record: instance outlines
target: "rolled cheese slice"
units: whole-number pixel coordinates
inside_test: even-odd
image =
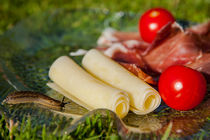
[[[59,91],[65,96],[71,99],[77,103],[88,109],[104,108],[109,109],[115,112],[119,115],[118,116],[122,118],[122,117],[126,116],[129,110],[129,100],[128,95],[121,90],[118,89],[110,86],[95,78],[84,70],[71,59],[69,57],[65,56],[61,56],[56,60],[55,61],[50,68],[49,72],[49,76],[52,81],[55,82],[50,86],[55,88],[55,90]]]
[[[82,64],[84,68],[94,76],[108,84],[112,85],[112,86],[125,91],[127,92],[130,99],[130,110],[137,114],[145,114],[149,113],[154,110],[160,105],[161,99],[161,98],[158,92],[153,88],[142,80],[137,77],[133,74],[111,59],[100,52],[97,50],[93,49],[89,51],[88,51],[84,57],[83,56]]]

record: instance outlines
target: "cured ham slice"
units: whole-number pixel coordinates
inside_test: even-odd
[[[160,73],[170,66],[175,65],[185,65],[191,63],[202,56],[202,51],[200,47],[199,40],[199,39],[195,34],[188,32],[183,32],[178,34],[168,39],[164,40],[164,42],[159,45],[149,52],[144,58],[144,59],[148,65],[149,65],[151,69]]]
[[[200,37],[200,43],[203,45],[201,46],[204,52],[210,52],[210,21],[202,24],[200,24],[196,25],[191,27],[187,29],[187,31],[192,32],[196,34]]]
[[[194,69],[195,69],[208,75],[210,75],[210,53],[204,53],[202,57],[199,59],[198,59],[194,62],[190,64],[186,65],[186,66],[191,68]]]
[[[210,30],[209,25],[209,23],[201,25],[200,25],[195,28],[195,27],[190,28],[185,31],[179,32],[174,33],[174,27],[169,30],[169,32],[171,32],[169,37],[163,38],[161,43],[160,44],[155,46],[144,58],[144,59],[148,65],[149,65],[151,69],[160,73],[162,72],[168,67],[172,65],[184,65],[188,66],[192,63],[193,66],[200,66],[194,69],[201,70],[203,66],[201,67],[201,63],[204,64],[204,60],[208,61],[204,54],[208,52],[210,49],[210,43],[208,39],[207,41],[207,35]],[[200,63],[200,64],[196,64],[196,63]],[[200,29],[200,31],[197,30]]]
[[[135,32],[136,33],[126,32],[122,32],[116,31],[113,29],[107,28],[109,29],[105,29],[102,34],[97,41],[98,45],[97,49],[104,53],[107,56],[111,58],[116,61],[121,62],[132,64],[134,64],[142,68],[145,68],[146,66],[144,61],[143,60],[141,55],[142,55],[147,48],[148,48],[149,44],[145,42],[140,38],[139,33]]]
[[[97,47],[97,49],[104,53],[107,56],[118,62],[122,62],[132,64],[134,64],[142,68],[146,68],[145,62],[144,61],[141,55],[142,53],[145,49],[139,49],[137,45],[136,47],[135,44],[130,44],[133,48],[130,47],[130,49],[126,44],[120,43],[114,43],[107,47]]]
[[[202,47],[201,45],[203,53],[202,57],[201,57],[192,63],[190,64],[185,65],[189,67],[190,67],[199,71],[205,74],[209,78],[206,80],[210,79],[210,21],[202,24],[201,24],[193,26],[190,28],[186,30],[190,30],[189,31],[194,33],[198,35],[199,35],[202,45]],[[209,81],[210,83],[210,80]]]
[[[111,58],[119,62],[125,62],[130,64],[134,64],[140,67],[146,67],[145,64],[145,63],[142,58],[140,54],[139,55],[138,51],[132,51],[130,50],[125,53],[119,52],[121,51],[116,51],[112,57]]]
[[[158,83],[154,80],[153,79],[151,76],[145,73],[138,67],[134,64],[122,63],[121,61],[119,64],[121,65],[128,70],[137,76],[141,79],[150,84],[155,85]]]
[[[130,50],[134,49],[138,49],[142,52],[141,53],[145,51],[148,47],[151,44],[147,44],[149,43],[143,41],[140,36],[138,32],[123,32],[115,31],[115,30],[111,28],[108,28],[103,31],[101,36],[99,38],[97,42],[98,46],[98,48],[109,47],[107,48],[112,47],[116,45],[116,43],[119,44],[123,45],[125,47]]]
[[[187,29],[188,31],[196,33],[196,34],[208,37],[210,37],[210,21],[202,24],[195,25]]]
[[[161,28],[160,31],[157,32],[157,35],[155,39],[152,43],[153,44],[150,44],[144,52],[143,55],[147,55],[149,51],[153,50],[156,47],[162,43],[166,38],[170,38],[177,34],[178,33],[183,32],[183,28],[177,23],[175,22],[173,23],[169,22],[169,23]]]
[[[109,45],[113,43],[125,41],[130,40],[142,41],[142,40],[138,32],[121,32],[117,31],[112,28],[106,28],[102,33],[97,42],[98,45],[101,46],[105,46]]]
[[[210,60],[209,56],[210,52],[210,21],[203,24],[196,25],[191,27],[184,30],[176,23],[169,23],[159,31],[156,38],[151,45],[142,40],[138,33],[134,33],[120,32],[114,30],[110,33],[111,37],[109,38],[103,35],[105,33],[107,36],[106,29],[102,35],[99,39],[105,37],[104,40],[110,40],[103,43],[99,43],[97,48],[102,51],[106,55],[110,57],[116,61],[130,64],[134,64],[142,69],[147,71],[151,70],[154,72],[161,73],[167,68],[172,65],[184,65],[205,73],[205,74],[210,75],[210,69],[208,65]],[[101,50],[101,46],[107,46],[102,48]]]

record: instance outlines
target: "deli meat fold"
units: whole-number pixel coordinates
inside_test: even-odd
[[[172,65],[184,65],[190,67],[206,74],[210,76],[210,21],[205,23],[196,25],[189,28],[183,30],[181,26],[175,22],[176,23],[169,23],[158,32],[157,36],[153,42],[149,44],[143,41],[138,33],[134,32],[122,32],[116,31],[112,29],[106,29],[98,39],[98,45],[97,49],[101,50],[104,54],[119,62],[134,64],[144,70],[151,70],[154,72],[160,73],[164,71],[168,67]]]

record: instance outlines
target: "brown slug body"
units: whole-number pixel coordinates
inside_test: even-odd
[[[5,104],[3,103],[10,104],[16,104],[27,103],[31,103],[40,104],[49,108],[58,110],[62,109],[63,106],[64,108],[65,103],[59,101],[45,95],[40,93],[29,91],[18,91],[16,92],[11,93],[5,98],[7,99],[4,99],[2,103]]]

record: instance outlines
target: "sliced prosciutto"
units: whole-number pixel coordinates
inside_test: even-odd
[[[143,72],[139,67],[134,64],[131,64],[119,62],[120,66],[121,65],[129,71],[141,79],[150,84],[155,85],[158,83],[149,75]]]
[[[192,32],[196,34],[200,37],[200,39],[201,43],[203,44],[202,47],[203,51],[206,52],[210,52],[210,21],[202,24],[201,24],[193,26],[190,28],[186,30]]]
[[[194,60],[196,61],[190,64],[187,64],[186,66],[197,70],[204,73],[208,75],[210,75],[210,53],[204,53],[202,57],[200,59]]]
[[[98,45],[101,46],[108,46],[112,44],[113,43],[119,42],[123,42],[129,40],[129,41],[131,40],[138,41],[142,41],[141,37],[140,37],[138,32],[121,32],[117,31],[112,28],[106,28],[102,33],[97,42]],[[143,42],[146,44],[148,43]]]
[[[174,35],[164,38],[160,44],[153,47],[153,48],[144,58],[144,59],[151,69],[160,73],[164,71],[167,67],[174,65],[183,65],[190,66],[190,64],[192,64],[198,66],[196,63],[201,62],[199,63],[204,63],[203,59],[206,61],[210,61],[210,59],[206,58],[202,58],[207,55],[203,55],[207,53],[208,53],[210,49],[210,43],[206,36],[207,34],[210,30],[210,28],[207,28],[206,24],[201,25],[203,26],[199,25],[199,29],[204,28],[205,28],[205,32],[204,30],[199,32],[199,34],[197,30],[195,32],[195,27],[193,27],[194,31],[190,30],[192,29],[190,28],[185,31],[180,32],[176,32],[176,34],[175,35],[172,27],[169,31]],[[202,69],[203,66],[199,68],[196,68],[197,70]],[[200,60],[201,58],[201,61],[197,61]]]
[[[157,46],[148,53],[144,58],[146,62],[150,67],[151,69],[160,73],[170,66],[175,65],[185,65],[191,63],[202,56],[202,50],[201,50],[199,38],[194,34],[190,32],[182,32],[177,34],[172,37],[165,39],[161,44]]]
[[[187,29],[188,31],[193,32],[199,35],[205,36],[206,37],[210,37],[210,21],[202,24],[195,25]]]
[[[141,55],[141,51],[137,49],[130,49],[125,46],[121,43],[114,43],[109,47],[98,47],[97,49],[101,51],[107,56],[118,62],[123,62],[125,63],[134,64],[142,68],[145,67],[146,67],[146,65]]]
[[[140,38],[139,33],[123,32],[116,31],[113,29],[107,28],[109,29],[105,29],[102,34],[97,41],[98,45],[97,49],[103,52],[103,53],[111,58],[116,61],[121,62],[132,64],[134,64],[142,68],[146,68],[145,62],[144,61],[142,57],[142,55],[145,51],[148,48],[149,44],[145,42]]]
[[[98,42],[98,49],[104,52],[104,54],[119,62],[122,62],[130,64],[134,64],[147,72],[150,70],[160,73],[164,71],[168,67],[172,65],[184,65],[192,68],[202,72],[210,76],[210,68],[209,64],[210,60],[210,22],[208,22],[203,24],[197,25],[190,28],[184,30],[176,23],[170,23],[161,29],[158,33],[157,37],[152,44],[148,44],[142,40],[138,33],[134,33],[120,32],[113,30],[110,32],[105,31],[99,39]]]

